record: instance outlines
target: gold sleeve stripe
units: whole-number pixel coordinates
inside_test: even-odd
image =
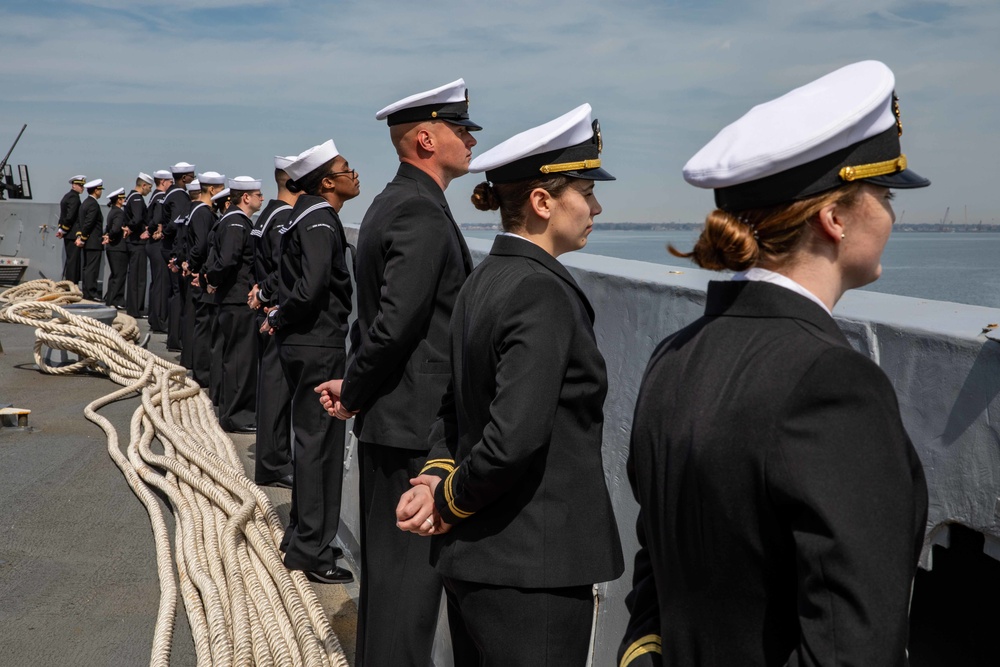
[[[623,656],[621,661],[619,667],[625,667],[637,657],[650,653],[662,654],[661,636],[654,634],[650,634],[640,638],[631,644]]]
[[[455,470],[454,459],[433,459],[425,461],[425,464],[421,470],[421,474],[431,469],[436,468],[444,469],[450,473]]]
[[[452,487],[452,482],[455,472],[453,470],[445,480],[444,485],[445,483],[444,495],[450,511],[457,517],[461,519],[467,518],[473,514],[472,512],[466,512],[458,509],[454,502],[454,495]]]

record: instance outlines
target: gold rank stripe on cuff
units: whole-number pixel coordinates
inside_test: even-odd
[[[886,161],[861,165],[843,167],[839,172],[840,178],[845,181],[850,182],[857,180],[901,172],[907,168],[907,159],[905,155],[901,154],[898,158]]]
[[[467,518],[473,514],[473,512],[468,512],[458,509],[454,502],[454,495],[452,483],[456,470],[452,471],[444,481],[444,493],[446,502],[450,511],[459,519],[463,519]]]
[[[662,654],[661,636],[654,634],[650,634],[642,637],[631,644],[623,656],[621,661],[619,667],[625,667],[637,657],[650,653]]]
[[[596,168],[601,166],[601,159],[589,159],[581,161],[549,164],[541,166],[540,171],[545,174]]]
[[[433,468],[439,468],[445,470],[450,473],[455,471],[454,459],[432,459],[426,461],[425,464],[421,470],[421,474]]]

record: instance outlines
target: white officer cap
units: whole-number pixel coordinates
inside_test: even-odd
[[[189,192],[195,192],[201,190],[201,182],[197,179],[195,179],[186,185],[186,190]]]
[[[164,180],[173,180],[173,174],[168,170],[158,170],[153,172],[153,176],[155,179]]]
[[[287,166],[296,160],[298,156],[274,156],[274,165],[275,169],[281,170],[285,170]]]
[[[228,180],[227,185],[230,190],[243,191],[248,191],[261,190],[262,181],[248,176],[239,176]]]
[[[108,200],[112,200],[118,197],[122,197],[126,194],[124,188],[118,188],[107,195]]]
[[[298,179],[308,174],[317,168],[336,157],[339,153],[332,138],[322,144],[312,147],[295,157],[293,162],[286,165],[284,169],[292,179]]]
[[[195,169],[195,165],[184,162],[179,162],[171,167],[171,174],[179,174],[194,173]]]
[[[148,174],[143,172],[139,172],[137,178],[151,185],[155,184],[154,183],[154,178]]]
[[[202,183],[208,185],[217,185],[225,183],[225,176],[215,171],[207,171],[198,175],[198,180]]]
[[[493,183],[503,183],[543,177],[547,174],[558,174],[590,180],[616,180],[613,176],[602,168],[599,156],[603,146],[599,123],[596,119],[591,120],[592,107],[586,103],[551,121],[518,134],[478,156],[470,163],[469,170],[474,173],[485,172],[488,180]]]
[[[886,65],[877,61],[862,61],[839,69],[773,100],[754,107],[742,117],[724,129],[687,162],[683,169],[684,180],[699,187],[714,188],[717,207],[727,211],[766,207],[809,197],[856,180],[863,180],[889,188],[915,188],[930,185],[928,180],[908,170],[906,157],[901,152],[899,137],[902,133],[898,101],[894,93],[894,75]]]
[[[214,196],[212,196],[211,201],[214,202],[228,198],[230,195],[231,191],[229,188],[225,188]]]
[[[85,183],[84,186],[87,189],[91,189],[99,187],[103,187],[103,179],[95,179]]]
[[[76,175],[72,177],[69,181],[70,184],[78,184],[83,185],[87,180],[86,176],[81,174],[82,175]]]
[[[450,123],[467,127],[472,131],[482,130],[480,126],[469,119],[468,111],[469,105],[468,91],[464,79],[460,79],[436,88],[412,95],[389,105],[380,110],[376,115],[377,120],[387,119],[387,124],[391,126],[405,123],[435,120],[444,120]]]

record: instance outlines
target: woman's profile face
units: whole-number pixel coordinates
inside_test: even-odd
[[[352,199],[360,194],[360,181],[357,173],[349,164],[348,160],[342,156],[337,156],[332,164],[330,173],[336,184],[337,191],[341,196],[344,201]]]
[[[844,222],[844,236],[841,247],[846,288],[856,288],[866,285],[878,279],[882,270],[880,259],[895,220],[895,216],[891,203],[893,195],[888,188],[866,184],[854,205],[841,212]]]
[[[593,218],[601,213],[602,209],[594,193],[595,181],[575,179],[556,200],[549,223],[549,228],[557,254],[579,250],[586,245],[588,236],[593,229]]]

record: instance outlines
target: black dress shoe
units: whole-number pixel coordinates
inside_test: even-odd
[[[316,583],[327,584],[343,584],[353,582],[354,578],[352,572],[347,569],[339,567],[334,567],[333,569],[322,571],[304,571],[304,573],[309,580]]]
[[[291,489],[293,485],[293,476],[291,474],[267,481],[260,481],[256,482],[258,486],[265,486],[278,488]]]
[[[257,428],[256,424],[252,424],[248,425],[240,426],[229,429],[223,429],[228,432],[238,434],[253,434],[257,432]]]

